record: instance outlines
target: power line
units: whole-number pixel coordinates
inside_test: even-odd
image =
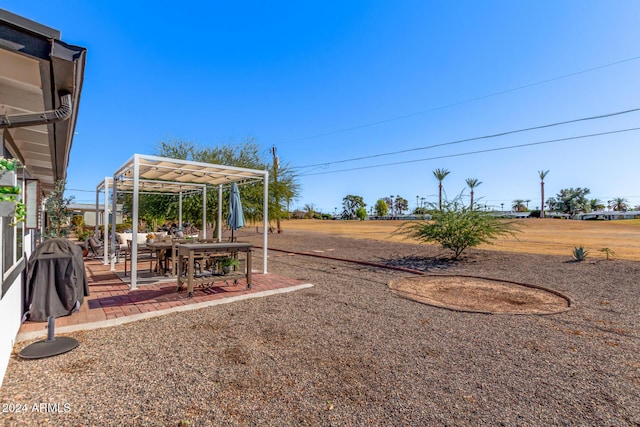
[[[420,115],[445,109],[460,105],[477,101],[540,85],[563,79],[613,66],[640,59],[640,55],[630,58],[578,71],[524,85],[461,101],[413,113],[354,126],[309,136],[296,138],[283,141],[277,144],[278,145],[308,140],[347,132],[373,126],[413,117]]]
[[[371,169],[381,167],[412,163],[441,159],[445,158],[458,157],[475,154],[505,150],[552,143],[586,138],[613,134],[640,130],[640,127],[604,132],[571,137],[528,143],[488,149],[467,152],[433,157],[388,163],[375,165],[331,171],[312,173],[301,174],[297,176],[307,176],[320,175],[358,170],[367,169]]]
[[[85,192],[94,193],[97,191],[95,190],[91,190],[75,189],[65,189],[65,191],[70,191]]]
[[[634,109],[588,117],[559,122],[532,127],[508,131],[495,134],[469,138],[431,145],[430,146],[420,147],[396,151],[346,159],[308,165],[294,167],[291,169],[301,169],[311,167],[323,166],[367,159],[393,155],[416,151],[425,150],[438,147],[463,143],[477,140],[488,139],[512,134],[524,132],[584,121],[606,118],[630,113],[640,111],[640,108],[634,108]]]

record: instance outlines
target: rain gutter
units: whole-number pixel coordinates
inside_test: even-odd
[[[5,128],[10,128],[31,126],[42,125],[64,121],[70,118],[73,111],[71,98],[71,94],[66,92],[60,94],[60,107],[54,110],[48,110],[43,112],[11,115],[0,115],[0,129]]]

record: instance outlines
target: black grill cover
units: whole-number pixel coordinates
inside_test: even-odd
[[[33,321],[46,321],[48,316],[61,317],[78,310],[85,297],[90,295],[84,265],[82,250],[79,246],[66,239],[60,238],[53,238],[45,241],[39,245],[30,257],[27,270],[27,279],[25,297],[25,305],[27,309],[24,318]]]

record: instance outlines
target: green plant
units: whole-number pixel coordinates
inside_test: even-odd
[[[237,258],[233,257],[221,257],[219,260],[220,264],[224,267],[239,267],[239,261]]]
[[[578,246],[580,247],[574,247],[573,254],[574,260],[580,262],[585,260],[589,252],[588,250],[585,250],[583,246]]]
[[[69,228],[70,212],[68,206],[73,199],[72,197],[66,198],[63,197],[65,186],[65,181],[59,179],[55,184],[53,189],[49,195],[45,202],[45,210],[47,214],[48,224],[43,235],[44,239],[59,237],[67,237],[70,232]]]
[[[607,247],[603,248],[602,247],[599,251],[604,253],[606,256],[606,260],[610,260],[610,257],[612,257],[616,255],[616,254],[614,251]]]
[[[80,227],[77,228],[76,235],[79,241],[84,241],[88,238],[91,233],[91,229],[80,226]]]
[[[81,215],[74,215],[72,219],[72,224],[77,227],[80,227],[84,225],[84,217]]]
[[[0,171],[15,171],[16,165],[16,160],[14,159],[7,159],[1,156],[0,157]]]
[[[17,186],[0,186],[0,194],[21,194],[21,187]]]
[[[19,222],[24,222],[26,215],[26,205],[17,198],[21,193],[21,187],[17,186],[0,186],[0,202],[8,202],[15,203],[16,206],[14,215],[13,220],[9,225],[15,226]],[[0,162],[7,159],[0,158]]]
[[[124,223],[120,223],[116,224],[116,232],[119,233],[123,233],[128,229],[132,229],[132,223],[128,222]]]
[[[364,207],[360,207],[356,212],[356,216],[360,221],[365,220],[367,215],[366,210]]]
[[[442,209],[436,210],[437,205],[433,205],[432,220],[409,222],[402,225],[396,232],[424,242],[434,242],[439,244],[444,248],[454,252],[453,260],[458,259],[467,248],[477,246],[483,243],[490,243],[494,239],[500,236],[507,235],[515,236],[516,232],[520,231],[517,223],[513,220],[505,220],[497,218],[488,212],[470,209],[461,202],[461,195],[452,201],[442,201]]]

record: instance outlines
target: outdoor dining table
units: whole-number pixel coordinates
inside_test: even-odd
[[[160,262],[164,260],[165,266],[163,273],[166,273],[166,255],[167,251],[172,249],[174,242],[170,240],[163,241],[155,241],[152,243],[146,243],[146,247],[150,249],[155,252],[157,257],[156,272],[160,274]],[[171,264],[175,266],[175,253],[172,252],[172,256],[173,264]]]
[[[186,279],[187,285],[187,293],[188,297],[193,297],[194,283],[205,283],[223,280],[236,279],[245,276],[248,290],[251,286],[252,252],[254,246],[249,243],[239,243],[235,242],[227,243],[220,242],[218,243],[206,243],[178,244],[177,278],[178,290],[182,290],[182,284]],[[246,253],[246,271],[222,276],[208,275],[205,277],[196,278],[194,262],[196,252],[207,254],[230,254],[234,255],[240,252]],[[185,259],[187,268],[186,277],[183,277],[184,272],[182,271]]]

